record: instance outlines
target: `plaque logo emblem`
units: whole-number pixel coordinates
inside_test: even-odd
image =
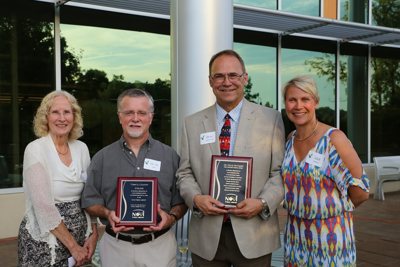
[[[137,210],[133,210],[132,213],[132,218],[136,218],[136,219],[140,218],[144,218],[145,216],[145,211],[140,209],[135,209]]]
[[[238,196],[234,194],[229,194],[225,195],[225,203],[228,204],[237,204],[238,202]]]

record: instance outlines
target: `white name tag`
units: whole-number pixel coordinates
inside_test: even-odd
[[[161,166],[161,162],[159,161],[146,158],[145,158],[144,162],[144,166],[143,168],[148,170],[159,171],[160,171]]]
[[[322,166],[324,159],[324,155],[313,151],[312,151],[307,155],[306,162],[307,163],[308,163],[318,167],[322,167]]]
[[[210,143],[214,143],[216,141],[216,137],[215,132],[208,132],[200,134],[200,145],[208,144]]]

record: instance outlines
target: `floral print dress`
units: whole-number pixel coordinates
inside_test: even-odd
[[[369,187],[369,182],[364,170],[361,179],[355,179],[345,165],[331,142],[330,137],[335,128],[330,128],[307,154],[305,158],[298,162],[293,147],[295,134],[286,142],[286,150],[281,170],[285,190],[284,201],[284,206],[288,211],[288,218],[285,229],[284,238],[284,256],[285,266],[356,266],[356,252],[352,213],[354,206],[348,195],[348,189],[350,185],[358,186],[368,193]]]

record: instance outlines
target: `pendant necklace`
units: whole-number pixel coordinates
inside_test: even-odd
[[[296,134],[295,137],[296,140],[301,142],[306,140],[313,136],[316,132],[319,122],[318,119],[316,123],[316,124],[312,132],[306,137],[301,139],[296,137]]]
[[[60,152],[57,148],[57,146],[55,146],[56,150],[58,153],[58,154],[63,155],[63,156],[67,154],[69,150],[69,146],[68,145],[65,151],[66,152]]]

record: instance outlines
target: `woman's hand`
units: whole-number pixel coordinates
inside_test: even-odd
[[[95,251],[98,239],[97,225],[93,223],[92,227],[93,231],[92,233],[86,240],[83,247],[87,250],[87,257],[89,262],[90,262]]]
[[[64,244],[69,251],[76,262],[76,266],[80,266],[84,264],[88,261],[88,254],[87,249],[79,245],[69,231],[63,222],[61,222],[55,229],[51,230],[51,233],[55,235],[60,242]]]
[[[76,244],[76,245],[71,248],[70,251],[70,252],[72,256],[75,260],[76,261],[76,265],[74,266],[81,266],[88,262],[88,254],[87,249]]]

